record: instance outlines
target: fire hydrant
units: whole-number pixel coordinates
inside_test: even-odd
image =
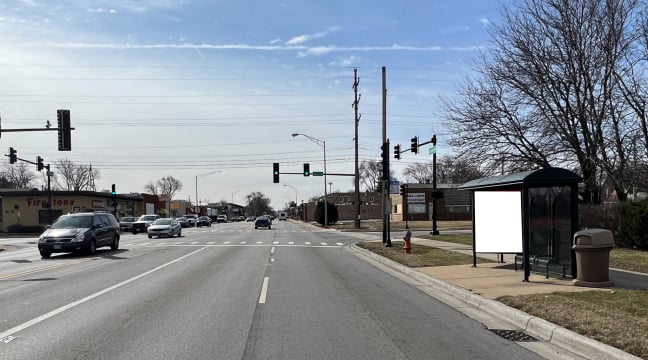
[[[409,254],[411,253],[411,231],[408,229],[403,239],[404,241],[404,248],[406,253]]]

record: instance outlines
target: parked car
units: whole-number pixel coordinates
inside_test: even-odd
[[[132,224],[139,219],[137,218],[139,217],[131,216],[123,216],[119,221],[120,232],[128,232],[132,231]]]
[[[246,218],[246,222],[251,222],[255,221],[256,217],[254,216],[249,216]]]
[[[172,237],[176,235],[176,233],[179,238],[181,235],[181,226],[176,219],[170,218],[159,218],[152,223],[147,229],[148,237],[151,238],[154,236],[160,237],[164,236],[167,237]]]
[[[255,229],[257,229],[261,227],[265,227],[269,229],[271,229],[271,221],[269,217],[264,215],[265,216],[260,216],[255,219],[254,225]]]
[[[43,258],[49,258],[52,253],[65,252],[77,252],[84,251],[91,255],[95,254],[97,248],[108,246],[113,250],[117,250],[119,246],[120,234],[120,227],[119,223],[111,213],[104,213],[94,212],[92,213],[77,213],[64,215],[60,216],[57,220],[42,233],[38,239],[38,247],[40,254]]]
[[[217,223],[225,223],[229,220],[227,220],[227,216],[225,215],[218,215],[217,218]]]
[[[183,229],[190,226],[186,218],[182,216],[177,218],[176,219]]]
[[[210,227],[211,225],[211,219],[207,216],[201,216],[196,220],[195,225],[196,227],[200,227],[205,226]]]
[[[245,217],[241,215],[242,216],[239,216],[237,217],[237,221],[245,221]]]
[[[142,215],[137,221],[133,223],[132,228],[132,234],[136,234],[140,232],[146,232],[148,227],[156,220],[160,218],[160,216],[158,215]]]
[[[191,227],[195,226],[195,223],[198,218],[198,215],[196,214],[186,214],[184,216],[187,221],[187,222]]]

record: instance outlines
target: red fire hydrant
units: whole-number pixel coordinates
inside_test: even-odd
[[[411,231],[408,229],[403,239],[404,241],[404,248],[406,253],[409,254],[411,253]]]

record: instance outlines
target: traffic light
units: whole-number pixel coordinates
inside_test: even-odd
[[[306,176],[310,176],[310,167],[309,163],[304,163],[303,166],[303,175]]]
[[[70,114],[70,110],[62,110],[57,110],[58,134],[58,151],[71,151],[71,133]]]
[[[17,162],[17,151],[12,147],[9,148],[9,153],[10,163],[13,164]]]
[[[279,176],[280,172],[279,167],[279,163],[273,163],[273,183],[279,183]]]
[[[385,180],[389,180],[389,150],[390,146],[389,141],[385,142],[381,147],[382,153],[381,151],[382,165],[382,175],[383,173],[382,179]]]
[[[394,148],[394,158],[397,160],[401,159],[400,158],[400,144],[396,144]]]
[[[41,156],[37,156],[37,171],[41,171],[44,168],[43,159]]]
[[[417,154],[418,152],[418,137],[414,136],[416,137],[411,138],[411,147],[410,149],[412,153]]]
[[[116,194],[116,185],[114,184],[112,184],[111,196],[115,196]]]

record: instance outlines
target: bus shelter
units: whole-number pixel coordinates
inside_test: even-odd
[[[477,179],[461,185],[458,189],[471,191],[473,231],[473,266],[476,266],[476,253],[516,254],[516,267],[520,260],[524,270],[524,281],[528,281],[532,267],[545,269],[548,277],[550,271],[562,271],[563,276],[570,271],[572,277],[576,277],[575,253],[571,250],[573,235],[578,229],[578,183],[583,180],[580,176],[568,170],[557,168],[545,168],[506,175]]]

